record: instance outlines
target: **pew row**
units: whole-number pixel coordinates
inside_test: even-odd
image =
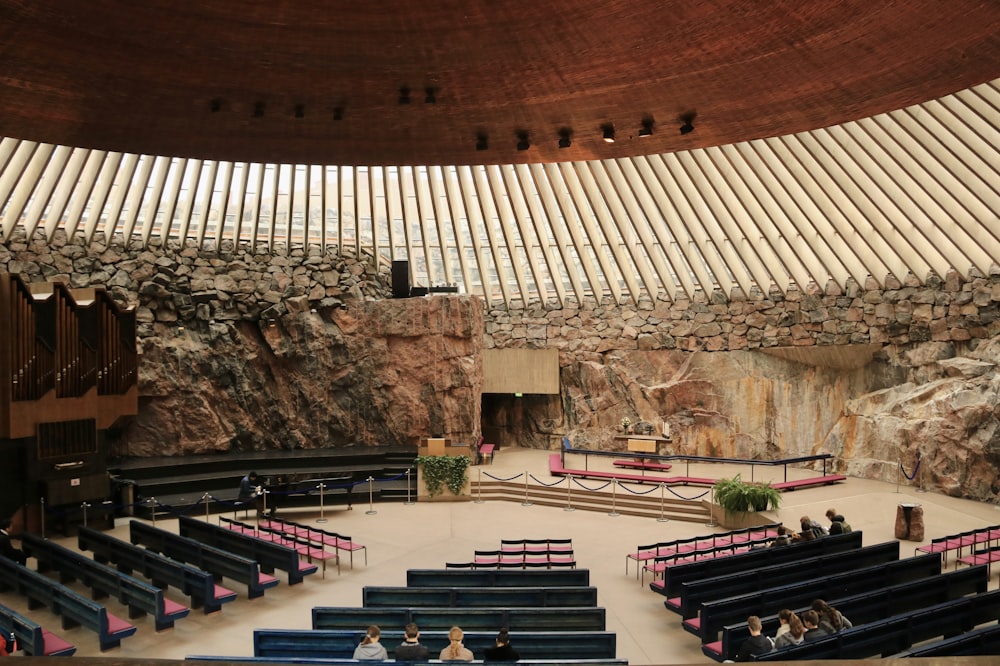
[[[290,664],[307,664],[327,666],[368,666],[389,665],[399,663],[392,660],[383,661],[328,658],[311,658],[289,657],[285,658],[242,656],[188,655],[184,660],[206,662],[231,662],[265,664],[279,663]],[[539,660],[534,659],[526,660],[522,659],[517,662],[518,666],[628,666],[628,661],[624,659],[561,659]],[[440,666],[443,662],[436,659],[430,660],[404,662],[409,666]],[[462,662],[466,664],[481,665],[488,662],[476,659],[470,662]]]
[[[501,570],[487,569],[409,569],[407,573],[406,586],[411,587],[555,587],[563,586],[576,587],[585,587],[590,585],[589,569],[528,570],[506,569]]]
[[[5,606],[0,605],[0,630],[3,636],[14,636],[20,649],[28,656],[72,656],[76,651],[76,647],[43,627],[32,620]]]
[[[932,578],[905,583],[885,588],[869,590],[858,594],[827,599],[828,602],[857,624],[877,621],[969,595],[985,592],[988,580],[986,568],[981,566],[977,570],[970,569],[945,573]],[[750,636],[745,617],[741,617],[738,622],[723,627],[722,640],[702,645],[702,653],[718,661],[734,658],[741,644]],[[763,632],[768,635],[774,635],[780,623],[777,616],[777,608],[773,614],[761,617]],[[809,609],[808,603],[801,606],[784,605],[799,614]]]
[[[975,629],[960,635],[926,644],[894,655],[898,658],[924,657],[959,656],[994,656],[1000,653],[1000,624],[994,624]]]
[[[422,631],[447,631],[453,626],[459,626],[468,631],[494,631],[503,626],[513,631],[606,631],[606,608],[591,606],[575,608],[565,607],[545,608],[523,607],[491,608],[423,608],[313,607],[312,612],[312,628],[325,630],[336,629],[349,629],[353,630],[373,624],[382,627],[402,627],[411,622],[416,623]]]
[[[509,587],[505,588],[483,587],[427,587],[423,588],[376,586],[365,586],[362,591],[363,607],[499,607],[503,606],[542,607],[580,607],[597,605],[597,589],[593,587]]]
[[[203,521],[180,515],[178,522],[180,535],[195,539],[205,544],[246,557],[257,562],[264,573],[271,574],[277,569],[287,572],[289,586],[302,583],[305,575],[313,574],[319,570],[317,566],[301,560],[299,554],[295,549],[276,543],[238,532]]]
[[[257,562],[245,557],[206,545],[195,539],[190,539],[133,519],[130,523],[130,540],[132,544],[140,544],[153,551],[212,573],[216,579],[229,578],[247,585],[249,599],[257,598],[263,595],[265,590],[278,584],[278,579],[268,574],[262,573]]]
[[[95,560],[103,564],[114,563],[120,571],[127,573],[137,572],[149,579],[158,587],[174,587],[190,598],[193,608],[203,607],[206,614],[221,610],[222,604],[235,600],[237,593],[216,583],[213,574],[190,565],[170,558],[148,549],[137,546],[102,532],[81,525],[78,529],[78,545],[80,549],[92,552]]]
[[[704,602],[765,590],[769,588],[798,582],[814,580],[818,572],[828,575],[848,572],[861,568],[898,561],[899,555],[899,541],[891,541],[842,553],[818,556],[797,561],[762,567],[748,571],[681,583],[680,596],[667,599],[664,603],[668,609],[679,613],[683,619],[695,617]]]
[[[934,605],[903,615],[898,615],[882,620],[851,628],[817,640],[786,648],[756,657],[758,661],[808,660],[816,659],[862,659],[879,655],[887,657],[903,652],[914,645],[934,638],[960,635],[979,624],[997,621],[1000,616],[1000,592],[994,592]]]
[[[679,596],[684,582],[751,570],[758,567],[773,565],[821,555],[845,552],[861,548],[863,536],[859,530],[845,534],[825,536],[815,540],[776,548],[763,548],[720,558],[678,564],[666,570],[662,579],[650,583],[650,589],[669,597]]]
[[[365,636],[365,630],[292,630],[258,629],[254,631],[254,656],[281,659],[287,657],[318,657],[351,658],[355,649]],[[614,632],[530,632],[512,632],[511,641],[523,659],[543,659],[556,657],[568,659],[587,658],[612,659],[616,657],[616,636]],[[464,645],[476,655],[482,656],[485,649],[496,646],[496,631],[466,631],[463,640]],[[420,641],[434,656],[449,645],[448,630],[427,631],[421,630]],[[404,639],[404,630],[388,630],[381,633],[381,642],[387,650],[389,658],[394,658],[394,650]]]
[[[929,554],[824,577],[812,580],[774,587],[752,593],[709,601],[702,604],[699,616],[681,621],[684,629],[700,637],[703,643],[714,642],[725,625],[734,623],[751,615],[765,615],[785,607],[795,607],[807,605],[817,598],[827,599],[837,596],[845,596],[904,583],[925,580],[941,574],[941,558],[935,554]]]
[[[103,605],[82,596],[65,586],[25,566],[0,556],[0,586],[13,589],[21,595],[27,597],[29,609],[47,607],[54,613],[60,616],[63,630],[77,626],[82,626],[97,633],[101,651],[120,646],[121,640],[131,636],[137,631],[135,626],[109,612]]]
[[[186,617],[189,613],[188,608],[165,597],[161,589],[92,559],[81,553],[64,547],[47,539],[31,533],[23,533],[22,546],[27,555],[36,559],[39,572],[43,573],[49,570],[57,571],[61,582],[76,580],[92,590],[94,597],[111,596],[128,607],[130,620],[150,614],[153,618],[156,631],[172,628],[176,620]]]

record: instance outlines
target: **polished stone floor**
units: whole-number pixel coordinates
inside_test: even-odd
[[[103,657],[180,658],[194,654],[251,655],[253,628],[310,628],[310,608],[319,605],[360,606],[363,585],[404,585],[407,568],[437,568],[449,561],[468,561],[476,549],[497,548],[500,538],[572,538],[579,567],[587,567],[599,592],[599,604],[607,608],[608,630],[617,632],[618,656],[634,664],[715,663],[701,654],[698,639],[680,629],[679,617],[663,608],[663,597],[640,585],[632,571],[625,575],[625,556],[641,544],[710,533],[714,529],[699,523],[668,521],[554,507],[526,506],[519,501],[390,503],[372,505],[362,500],[351,510],[325,510],[325,527],[349,535],[368,548],[368,564],[356,554],[353,570],[345,561],[340,574],[330,569],[324,579],[317,574],[293,588],[283,582],[260,599],[246,600],[244,587],[225,580],[241,597],[210,616],[196,610],[170,630],[156,633],[149,618],[136,619],[139,631]],[[821,519],[830,505],[845,515],[855,530],[863,530],[865,546],[892,539],[897,504],[920,503],[925,510],[926,544],[931,538],[1000,522],[999,507],[927,493],[876,481],[848,479],[845,483],[787,493],[775,518],[794,525],[803,513]],[[474,476],[482,473],[505,479],[525,472],[546,483],[557,482],[547,472],[548,451],[505,448],[497,452],[494,463],[472,468]],[[83,629],[60,630],[59,619],[44,608],[29,612],[36,620],[78,646],[77,656],[101,656],[94,634]],[[730,476],[742,469],[727,465],[691,466],[692,476]],[[27,613],[23,599],[9,592],[0,594],[0,602]],[[312,523],[321,516],[318,509],[285,514],[292,519]],[[127,540],[127,519],[119,519],[114,534]],[[677,493],[689,498],[701,495],[705,489],[676,488]],[[107,600],[108,608],[124,617],[128,612],[114,600]],[[908,557],[919,543],[902,542],[901,554]],[[812,473],[790,469],[789,478],[804,478]],[[160,520],[158,526],[175,530],[176,520]],[[610,466],[610,459],[592,460],[591,467]],[[187,598],[170,589],[168,596],[186,604]],[[990,586],[998,585],[996,572]],[[74,546],[74,539],[59,540]]]

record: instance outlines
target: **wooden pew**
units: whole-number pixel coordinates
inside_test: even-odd
[[[585,569],[536,570],[498,569],[409,569],[407,573],[406,586],[411,587],[546,587],[569,586],[589,586],[589,570]]]
[[[1000,617],[1000,590],[974,597],[959,599],[928,607],[909,613],[854,627],[823,638],[758,656],[757,661],[832,659],[863,659],[879,655],[887,657],[903,652],[915,644],[939,637],[950,637],[964,633],[979,624],[997,621]]]
[[[241,533],[203,521],[184,516],[179,516],[179,532],[181,536],[192,538],[205,544],[247,557],[258,562],[262,571],[271,575],[276,568],[287,572],[289,585],[303,582],[304,576],[318,572],[318,566],[303,561],[295,549],[276,543]]]
[[[867,591],[853,595],[825,599],[856,624],[879,621],[899,614],[908,613],[937,603],[941,603],[967,595],[985,592],[988,580],[984,566],[973,571],[972,569],[945,573],[935,577]],[[702,652],[717,661],[734,658],[740,646],[749,636],[746,618],[742,617],[736,622],[723,628],[721,641],[703,644]],[[772,636],[780,624],[776,613],[761,617],[763,632]],[[794,610],[799,614],[809,609],[808,604],[798,605],[782,605]]]
[[[684,582],[751,570],[758,567],[784,563],[815,556],[849,551],[861,548],[863,535],[859,530],[845,534],[824,536],[815,540],[776,548],[764,548],[717,559],[699,561],[676,565],[666,571],[663,579],[650,583],[650,589],[670,597],[678,596]]]
[[[870,566],[898,561],[899,553],[899,541],[892,541],[842,553],[819,556],[802,560],[757,568],[753,570],[682,583],[680,596],[668,599],[663,603],[668,609],[680,613],[683,619],[695,617],[704,602],[750,593],[796,582],[814,580],[819,572],[823,575],[836,574]]]
[[[32,533],[23,533],[22,546],[27,555],[36,558],[40,572],[55,568],[61,579],[78,580],[97,594],[112,596],[128,606],[130,620],[148,614],[153,617],[156,631],[172,628],[175,621],[185,617],[190,613],[188,608],[164,597],[162,590],[74,551]]]
[[[289,657],[306,658],[351,658],[355,649],[365,636],[365,630],[296,630],[258,629],[254,632],[254,656],[281,659]],[[614,659],[616,654],[616,636],[614,632],[522,632],[511,633],[512,644],[524,659],[546,659],[555,657],[568,659],[585,658]],[[486,649],[496,646],[496,631],[465,631],[463,644],[480,658]],[[449,644],[448,631],[443,630],[425,631],[421,629],[420,640],[430,651],[435,656]],[[403,630],[388,630],[381,633],[381,642],[386,648],[390,659],[394,658],[394,649],[405,639]]]
[[[960,635],[940,640],[896,654],[896,658],[958,656],[994,656],[1000,653],[1000,624],[994,624],[978,628]]]
[[[500,627],[507,627],[512,631],[604,631],[606,627],[606,609],[592,606],[576,608],[559,607],[551,608],[405,608],[313,607],[312,612],[312,629],[355,629],[373,624],[388,627],[398,626],[402,627],[411,622],[416,623],[422,631],[439,630],[447,631],[453,626],[459,626],[466,630],[496,631]]]
[[[0,632],[5,636],[14,636],[20,649],[28,656],[72,656],[76,651],[76,647],[43,627],[32,620],[5,606],[0,605]]]
[[[184,657],[185,661],[223,661],[256,664],[323,664],[327,666],[371,666],[375,664],[393,663],[391,662],[366,661],[357,659],[327,659],[319,660],[306,657],[261,657],[231,656],[223,657],[207,654],[195,654]],[[628,659],[522,659],[517,662],[517,666],[628,666]],[[413,661],[401,662],[414,666],[441,666],[441,662],[438,658],[425,661]],[[497,662],[485,662],[480,659],[476,659],[472,661],[461,662],[465,664],[499,663]]]
[[[363,606],[368,607],[397,607],[401,606],[416,607],[499,607],[506,606],[539,607],[577,607],[597,605],[597,589],[593,587],[507,587],[503,588],[483,587],[424,587],[420,588],[379,586],[364,586],[363,591]]]
[[[121,640],[133,635],[136,630],[135,626],[107,611],[105,607],[76,593],[72,590],[42,574],[4,557],[0,557],[0,586],[14,589],[20,594],[27,597],[29,608],[47,607],[61,617],[63,630],[80,625],[97,633],[101,651],[120,646]]]
[[[734,623],[751,615],[764,615],[785,607],[796,607],[806,605],[816,598],[828,599],[837,596],[844,596],[912,581],[928,579],[941,574],[941,559],[935,554],[929,554],[824,577],[811,580],[774,587],[752,593],[708,601],[702,604],[699,616],[681,621],[684,629],[699,636],[703,643],[715,641],[725,625]]]
[[[191,598],[193,607],[203,607],[206,614],[221,610],[221,605],[236,599],[237,593],[215,583],[213,574],[190,565],[170,558],[148,549],[139,547],[99,531],[82,526],[78,527],[78,544],[80,549],[91,551],[96,561],[103,563],[114,563],[120,571],[127,573],[138,572],[150,580],[158,587],[172,586]]]
[[[217,579],[230,578],[247,585],[249,598],[253,599],[262,596],[265,590],[278,584],[278,579],[270,575],[261,572],[258,563],[254,560],[206,545],[194,539],[190,539],[133,519],[130,523],[130,540],[132,544],[141,544],[150,549],[171,558],[188,563],[213,574]]]

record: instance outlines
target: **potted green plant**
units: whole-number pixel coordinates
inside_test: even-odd
[[[448,496],[453,497],[462,496],[467,488],[468,480],[467,470],[471,461],[469,456],[462,455],[460,456],[418,456],[415,461],[419,469],[422,488],[426,490],[427,498],[437,498],[446,494],[445,490],[449,491]]]
[[[756,515],[771,508],[775,510],[779,508],[782,494],[768,482],[744,482],[739,474],[732,478],[724,478],[717,481],[713,488],[714,502],[721,509],[724,517],[719,520],[726,526],[741,527],[768,522],[766,518]]]

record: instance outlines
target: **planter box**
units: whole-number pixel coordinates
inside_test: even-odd
[[[711,514],[714,522],[727,529],[739,529],[769,524],[777,522],[774,518],[770,517],[763,513],[759,512],[738,512],[734,513],[726,512],[722,507],[717,504],[712,504],[702,501],[706,508],[710,508]]]
[[[470,487],[471,483],[467,472],[464,486],[459,494],[455,494],[446,486],[442,486],[441,492],[432,497],[426,486],[422,468],[418,466],[418,501],[468,501],[473,499],[471,494]]]

